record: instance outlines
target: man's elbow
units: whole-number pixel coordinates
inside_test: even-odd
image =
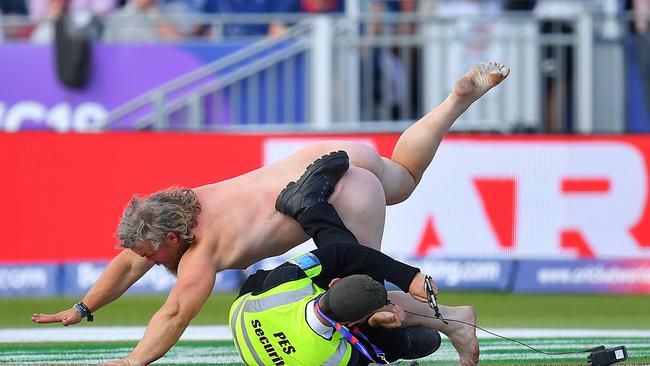
[[[190,314],[178,311],[179,312],[168,313],[166,318],[170,323],[174,324],[174,326],[180,329],[183,329],[187,327],[190,323],[194,316]]]
[[[178,312],[177,316],[185,325],[186,327],[198,313],[200,309],[182,309]]]
[[[178,312],[177,316],[183,319],[188,323],[197,316],[201,309],[202,309],[203,305],[207,299],[195,298],[190,301],[181,302],[178,308]]]
[[[197,315],[205,302],[209,297],[215,282],[203,281],[192,281],[189,283],[179,281],[165,304],[172,316],[187,324]]]
[[[183,328],[183,329],[188,327],[190,323],[193,318],[193,316],[188,316],[188,315],[180,313],[175,316],[175,321],[178,326]]]
[[[164,307],[161,309],[164,317],[169,321],[179,326],[187,327],[191,321],[196,315],[199,310],[195,311],[187,306],[177,303],[172,304],[166,303]]]

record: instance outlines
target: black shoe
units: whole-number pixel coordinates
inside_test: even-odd
[[[326,202],[338,181],[349,168],[349,157],[345,151],[337,151],[321,157],[308,166],[304,174],[299,178],[297,182],[290,182],[280,193],[276,201],[275,206],[276,210],[291,217],[296,220],[299,221],[301,215],[304,210],[318,203]]]
[[[411,327],[402,329],[406,335],[410,342],[410,347],[403,358],[409,360],[425,357],[435,352],[439,347],[441,343],[441,338],[439,333],[435,330],[423,327]]]

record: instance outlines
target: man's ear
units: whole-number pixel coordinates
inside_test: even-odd
[[[181,240],[180,239],[175,232],[167,232],[165,236],[167,240],[173,243],[177,243]]]
[[[330,288],[340,280],[340,278],[333,278],[330,282],[328,287],[330,287]]]

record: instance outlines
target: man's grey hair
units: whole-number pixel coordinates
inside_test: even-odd
[[[190,233],[191,229],[197,225],[197,216],[201,210],[200,204],[191,189],[176,187],[172,187],[165,190],[157,192],[142,200],[135,195],[129,202],[121,218],[116,235],[120,240],[119,246],[125,248],[131,248],[143,240],[149,240],[155,249],[159,249],[163,242],[165,235],[170,232],[174,232],[184,243],[191,244],[195,241],[195,237]]]

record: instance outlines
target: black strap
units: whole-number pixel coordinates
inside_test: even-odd
[[[76,310],[80,312],[82,316],[86,318],[88,322],[93,322],[94,318],[93,314],[92,313],[86,304],[83,303],[83,301],[79,301],[81,302],[75,304],[74,306]]]

